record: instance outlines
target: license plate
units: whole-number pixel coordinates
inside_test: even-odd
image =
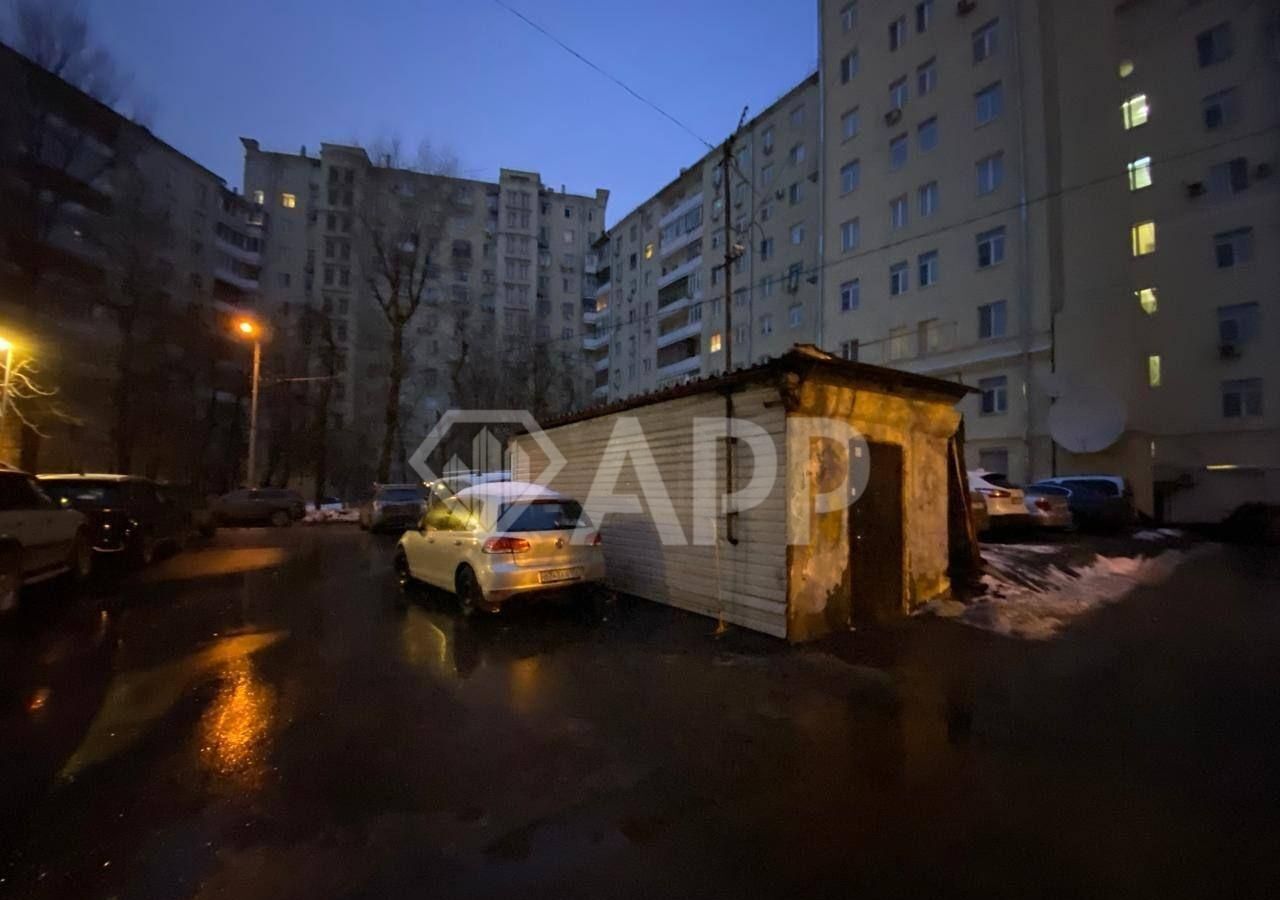
[[[539,572],[539,581],[544,584],[555,582],[575,580],[582,577],[582,570],[579,568],[563,568],[559,569],[545,570]]]

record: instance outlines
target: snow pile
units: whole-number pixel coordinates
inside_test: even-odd
[[[946,599],[925,607],[931,613],[1009,636],[1041,641],[1055,636],[1075,619],[1099,607],[1116,602],[1138,587],[1163,583],[1190,554],[1180,550],[1168,550],[1155,556],[1106,556],[1096,553],[1076,565],[1063,559],[1047,562],[1044,557],[1061,551],[1062,547],[1028,546],[989,546],[982,548],[987,571],[981,579],[986,592],[969,605]]]
[[[350,508],[336,509],[316,509],[312,508],[307,510],[302,520],[303,524],[354,523],[359,522],[359,510]]]

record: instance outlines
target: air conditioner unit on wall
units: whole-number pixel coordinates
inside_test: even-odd
[[[1198,181],[1186,184],[1185,186],[1188,197],[1194,198],[1203,195],[1206,190],[1204,183]]]
[[[900,121],[902,114],[901,108],[894,108],[886,112],[884,118],[887,125],[893,125]]]

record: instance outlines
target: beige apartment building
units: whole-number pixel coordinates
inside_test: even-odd
[[[1280,494],[1280,400],[1262,368],[1277,350],[1275,295],[1277,224],[1278,23],[1275,3],[1078,2],[825,0],[820,5],[822,98],[823,254],[818,343],[843,356],[965,382],[981,389],[964,407],[970,466],[1008,472],[1016,481],[1079,472],[1119,472],[1131,479],[1141,508],[1179,520],[1218,519],[1239,503]]]
[[[267,223],[261,274],[265,306],[278,324],[296,321],[304,308],[327,317],[338,348],[338,373],[331,423],[348,457],[364,468],[372,467],[380,447],[389,368],[389,326],[373,295],[366,212],[374,206],[415,211],[431,235],[422,301],[404,336],[407,371],[401,392],[403,429],[393,477],[410,477],[403,464],[441,414],[456,405],[507,405],[513,367],[536,382],[549,412],[585,405],[594,383],[582,347],[586,308],[595,308],[594,280],[584,277],[589,248],[603,230],[608,191],[586,197],[551,188],[536,173],[502,169],[497,182],[424,174],[373,160],[364,148],[323,143],[318,154],[269,152],[245,138],[245,193],[264,213]]]
[[[615,224],[595,247],[591,263],[597,280],[595,312],[587,312],[588,327],[583,346],[594,375],[593,398],[600,403],[654,390],[725,369],[726,328],[731,329],[733,366],[777,356],[796,343],[815,340],[820,192],[818,147],[820,113],[816,73],[744,124],[735,137],[732,171],[725,185],[722,148],[713,149]],[[731,276],[732,304],[726,326],[724,256],[729,242],[736,248]],[[729,213],[729,235],[725,233],[725,207]]]

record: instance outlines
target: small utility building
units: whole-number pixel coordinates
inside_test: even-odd
[[[783,356],[757,366],[685,384],[545,423],[541,440],[549,440],[565,460],[550,485],[598,509],[601,496],[638,498],[631,511],[599,514],[610,584],[614,589],[794,641],[807,640],[860,623],[899,616],[950,590],[949,565],[955,546],[972,540],[957,434],[961,419],[955,403],[973,389],[953,382],[837,359],[812,347],[799,346]],[[511,450],[535,478],[547,463],[548,453],[530,434],[514,436]],[[715,431],[727,416],[738,423],[728,437]],[[852,426],[862,439],[842,438],[842,423]],[[847,482],[850,502],[831,505]],[[766,434],[776,457],[758,451]]]

